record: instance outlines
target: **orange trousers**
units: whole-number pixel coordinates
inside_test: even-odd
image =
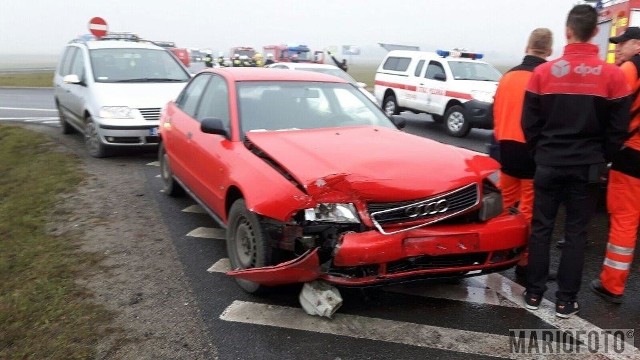
[[[613,294],[622,295],[624,291],[626,281],[629,275],[638,234],[638,228],[640,221],[640,179],[630,176],[614,170],[610,170],[607,192],[607,208],[610,215],[610,226],[608,242],[603,266],[600,276],[603,287]]]
[[[501,172],[499,178],[499,186],[502,192],[503,200],[503,207],[507,213],[509,208],[517,205],[517,207],[524,216],[528,224],[531,223],[533,207],[534,192],[533,183],[533,179],[523,179],[514,177]],[[526,266],[528,263],[528,251],[526,248],[521,259],[517,264],[521,266]]]

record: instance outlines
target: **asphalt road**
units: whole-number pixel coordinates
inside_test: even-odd
[[[256,297],[242,292],[224,272],[228,265],[222,231],[189,197],[171,198],[160,192],[159,169],[153,153],[136,155],[147,176],[148,193],[153,195],[170,231],[209,332],[211,341],[217,348],[221,359],[403,359],[534,358],[530,355],[512,353],[509,346],[509,329],[583,329],[587,331],[599,331],[603,329],[635,329],[640,322],[640,313],[637,305],[640,298],[640,277],[638,273],[638,254],[629,280],[625,303],[619,306],[606,303],[590,293],[587,283],[599,273],[606,245],[607,215],[601,211],[596,214],[590,226],[582,291],[580,295],[582,312],[570,320],[556,320],[553,309],[555,283],[550,283],[542,307],[535,312],[524,309],[521,300],[522,286],[514,277],[512,271],[466,279],[456,283],[429,283],[389,287],[372,291],[342,290],[344,303],[332,320],[305,315],[298,303],[299,286],[282,288],[265,297]],[[58,127],[51,89],[0,89],[0,121],[23,121]],[[491,131],[473,129],[468,137],[461,139],[450,138],[427,115],[408,115],[408,132],[484,153]],[[640,353],[626,357],[611,352],[608,356],[613,358],[640,358]],[[560,250],[552,248],[552,259],[558,259]],[[558,230],[554,236],[557,240],[561,235]],[[590,353],[581,358],[593,358]]]

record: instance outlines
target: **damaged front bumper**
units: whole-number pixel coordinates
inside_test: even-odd
[[[528,230],[526,223],[521,215],[508,215],[495,218],[484,223],[438,225],[385,235],[375,230],[343,233],[334,249],[332,259],[321,264],[318,248],[312,249],[295,259],[273,266],[231,271],[227,275],[269,286],[307,282],[320,279],[332,284],[344,286],[368,286],[428,278],[464,276],[470,272],[484,273],[502,270],[515,265],[519,260],[526,245]]]

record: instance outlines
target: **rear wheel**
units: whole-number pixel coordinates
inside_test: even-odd
[[[184,189],[178,184],[174,178],[170,165],[169,158],[164,147],[163,143],[160,143],[158,154],[158,160],[160,164],[161,177],[163,182],[163,188],[162,190],[166,195],[174,197],[184,194]]]
[[[395,95],[391,94],[392,95],[387,95],[384,99],[382,104],[382,108],[387,116],[397,115],[400,113],[399,109]]]
[[[444,117],[445,119],[446,130],[449,135],[456,137],[463,137],[467,135],[470,131],[470,127],[469,122],[467,118],[465,109],[459,105],[454,105],[447,110]]]
[[[227,251],[232,269],[243,269],[263,267],[270,265],[272,252],[269,243],[268,238],[262,227],[256,214],[248,210],[243,199],[239,199],[234,202],[229,213],[229,220],[226,235],[226,239]],[[264,293],[267,289],[265,286],[249,281],[236,278],[236,281],[242,289],[249,293]]]
[[[93,157],[98,158],[106,157],[110,154],[107,145],[103,144],[97,131],[97,125],[90,116],[86,118],[85,127],[85,145],[89,154]]]
[[[56,105],[58,112],[59,116],[59,120],[61,127],[62,133],[65,134],[70,134],[74,132],[75,132],[75,130],[68,122],[61,108],[60,104],[56,101]]]

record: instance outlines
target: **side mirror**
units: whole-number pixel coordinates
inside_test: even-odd
[[[446,81],[446,77],[445,75],[441,73],[436,73],[438,74],[434,74],[434,79],[440,81]]]
[[[392,115],[391,120],[396,126],[399,129],[403,129],[406,125],[406,119],[400,115]]]
[[[206,118],[201,121],[201,125],[200,130],[204,133],[221,135],[228,138],[228,133],[221,119],[215,118]]]
[[[78,75],[74,74],[68,74],[70,75],[65,75],[63,78],[63,82],[65,83],[76,84],[80,84],[81,82],[81,81]]]

